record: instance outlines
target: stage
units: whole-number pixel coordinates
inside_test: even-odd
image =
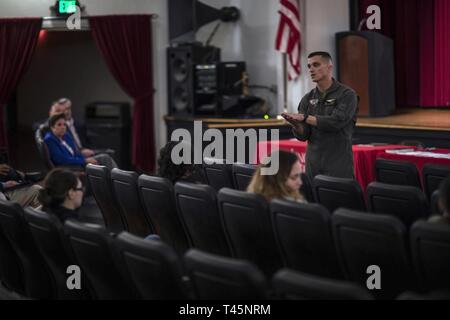
[[[450,148],[450,109],[403,108],[405,109],[399,109],[392,115],[385,117],[369,118],[371,117],[358,117],[353,139],[353,144],[381,143],[398,144],[403,141],[408,140],[414,140],[422,142],[427,147]],[[258,129],[279,129],[280,139],[288,139],[293,138],[290,128],[283,119],[256,119],[223,118],[213,117],[200,117],[164,116],[167,127],[167,136],[169,140],[173,130],[179,128],[184,128],[190,131],[193,130],[193,121],[202,121],[202,126],[203,130],[210,129],[217,129],[221,130],[242,128],[243,130],[251,128]]]

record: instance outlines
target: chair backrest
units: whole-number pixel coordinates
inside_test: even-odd
[[[442,214],[442,210],[439,205],[439,190],[435,190],[431,195],[430,200],[430,210],[431,214],[437,215],[441,215]]]
[[[425,194],[426,194],[429,200],[434,191],[438,190],[439,187],[442,181],[450,175],[450,166],[439,165],[435,164],[430,163],[423,165],[422,174]]]
[[[121,269],[129,285],[133,286],[135,290],[142,299],[184,299],[188,298],[187,290],[182,280],[182,268],[181,263],[177,255],[172,248],[161,241],[155,240],[147,240],[133,235],[127,232],[122,232],[114,241],[114,247],[117,251],[117,255],[118,263],[123,266]]]
[[[233,164],[232,167],[232,171],[234,187],[235,189],[244,191],[245,190],[246,190],[248,186],[257,167],[255,165],[247,164]]]
[[[376,159],[375,166],[376,181],[383,183],[398,185],[407,185],[416,187],[421,188],[420,176],[416,166],[412,163],[407,161],[390,160],[382,159]]]
[[[186,233],[190,241],[191,246],[210,253],[226,256],[230,256],[231,254],[221,225],[217,201],[216,191],[210,186],[206,185],[178,182],[174,186],[178,212],[185,228]]]
[[[330,214],[325,207],[318,204],[304,204],[286,200],[274,199],[270,205],[272,224],[276,240],[283,262],[286,267],[308,273],[327,277],[338,278],[342,277],[331,232]]]
[[[364,195],[360,185],[356,180],[352,179],[332,177],[323,175],[317,175],[313,181],[313,188],[316,201],[324,206],[331,212],[341,207],[356,210],[365,211],[366,207],[364,199]]]
[[[281,269],[272,277],[272,285],[277,295],[282,299],[297,300],[373,300],[374,298],[368,291],[368,290],[354,283],[346,281],[325,278],[312,275],[288,269]]]
[[[232,165],[223,163],[210,163],[212,164],[203,163],[203,168],[208,185],[212,187],[217,191],[224,187],[229,188],[233,188],[234,186],[233,182],[232,169]]]
[[[264,274],[255,266],[250,262],[242,260],[210,254],[196,249],[191,249],[186,254],[184,258],[184,263],[198,299],[206,300],[237,300],[244,299],[251,300],[267,298],[267,286]]]
[[[110,170],[104,166],[88,164],[86,167],[86,176],[95,199],[101,211],[106,226],[111,232],[119,233],[124,230],[127,230],[125,215],[121,210],[116,196],[115,196],[110,175]]]
[[[256,264],[267,275],[272,275],[281,265],[281,260],[276,245],[270,219],[268,204],[262,195],[224,188],[218,192],[218,202],[221,220],[228,243],[234,257],[248,260]]]
[[[24,213],[22,207],[18,204],[14,202],[4,201],[0,200],[0,227],[3,231],[5,237],[6,237],[17,256],[23,269],[23,274],[26,296],[39,299],[49,299],[55,297],[55,288],[52,287],[51,279],[44,260],[35,244],[31,234],[24,219]],[[20,268],[16,270],[21,271]]]
[[[386,184],[375,182],[371,182],[367,188],[367,200],[369,211],[376,213],[389,214],[397,217],[409,228],[413,222],[420,218],[428,217],[429,213],[429,207],[425,196],[421,190],[416,187]]]
[[[87,277],[92,286],[96,299],[132,299],[136,297],[131,288],[125,281],[115,264],[112,251],[112,245],[113,239],[108,232],[99,225],[87,224],[69,220],[65,222],[64,227],[75,256],[84,272],[84,276]]]
[[[372,290],[375,297],[392,299],[401,292],[415,285],[414,277],[411,271],[409,253],[407,249],[406,228],[397,218],[386,215],[376,215],[344,209],[338,209],[332,216],[333,233],[338,254],[343,272],[348,280],[354,281],[365,287],[369,283],[375,286],[380,285],[380,289]]]
[[[308,202],[310,202],[310,203],[315,201],[313,191],[312,182],[308,176],[304,173],[301,174],[302,185],[300,189],[300,191]]]
[[[84,299],[90,296],[88,287],[85,282],[87,281],[86,277],[81,277],[81,289],[77,290],[70,290],[67,285],[68,276],[67,271],[68,267],[72,265],[79,265],[72,252],[66,236],[63,231],[63,227],[59,219],[54,215],[39,211],[29,207],[25,209],[24,217],[28,227],[39,250],[45,261],[56,288],[58,299]]]
[[[55,167],[52,161],[49,153],[48,148],[44,140],[44,132],[46,127],[42,124],[35,132],[35,142],[41,158],[47,170],[51,170]],[[48,132],[48,128],[47,126],[47,130]]]
[[[127,229],[128,232],[144,237],[155,232],[150,220],[146,216],[144,207],[138,192],[138,173],[131,171],[127,171],[114,168],[111,172],[111,179],[115,196],[119,204],[121,210],[126,221]]]
[[[168,244],[180,255],[184,254],[189,247],[189,243],[180,218],[177,211],[173,186],[171,182],[165,178],[145,175],[141,175],[138,180],[139,193],[143,202],[146,213],[149,219],[155,227],[155,232],[160,235],[161,239]]]
[[[422,221],[418,221],[411,227],[410,234],[411,247],[413,260],[416,272],[423,290],[450,289],[450,276],[448,268],[450,265],[450,225],[447,225]]]
[[[2,228],[0,228],[0,279],[1,281],[7,289],[14,291],[22,295],[26,294],[25,293],[24,274],[23,267],[20,260],[11,243],[6,237]]]

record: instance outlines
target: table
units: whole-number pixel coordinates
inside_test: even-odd
[[[355,178],[360,184],[363,190],[364,191],[369,183],[375,180],[375,175],[374,166],[376,158],[381,154],[384,154],[386,150],[410,148],[402,145],[353,145],[353,150],[355,174]],[[258,165],[266,155],[277,149],[288,151],[296,153],[299,159],[303,173],[305,170],[305,158],[307,146],[307,142],[303,142],[295,139],[290,140],[270,141],[263,141],[259,142],[257,147],[256,162]]]

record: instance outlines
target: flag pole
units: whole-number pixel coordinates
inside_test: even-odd
[[[283,80],[283,112],[288,112],[288,108],[287,99],[288,90],[287,85],[288,87],[287,76],[287,54],[285,53],[282,54],[283,60],[283,66],[282,70],[283,70],[282,74]]]

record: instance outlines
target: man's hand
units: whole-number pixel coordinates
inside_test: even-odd
[[[86,162],[90,164],[94,164],[94,165],[98,164],[98,161],[95,159],[91,157],[87,158],[86,157]]]
[[[282,113],[281,115],[293,128],[295,130],[299,132],[303,131],[302,130],[302,123],[304,119],[304,115],[299,113]]]
[[[86,158],[88,158],[94,156],[94,154],[95,154],[93,150],[86,148],[85,148],[81,150],[82,155]]]
[[[19,184],[18,182],[11,180],[9,181],[8,181],[4,183],[4,187],[9,188],[13,187]]]
[[[0,164],[0,175],[7,175],[10,171],[10,167],[6,164]]]

